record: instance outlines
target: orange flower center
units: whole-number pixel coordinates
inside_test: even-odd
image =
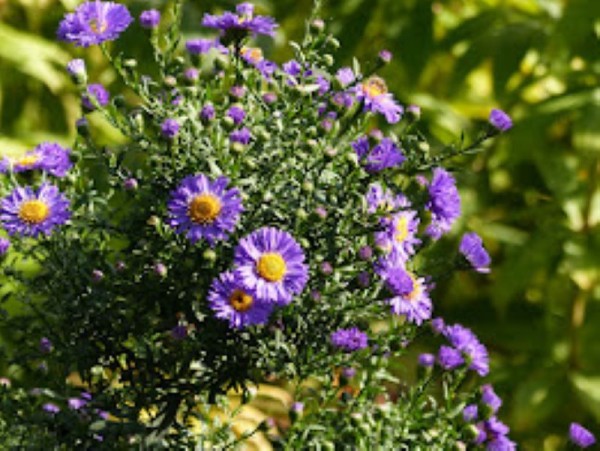
[[[21,204],[18,214],[19,218],[23,221],[30,224],[38,224],[46,220],[50,214],[50,210],[47,204],[39,200],[30,200]]]
[[[37,155],[26,155],[19,159],[18,159],[16,163],[21,166],[27,167],[32,166],[36,163],[38,162],[39,158]]]
[[[216,196],[206,193],[194,197],[190,203],[188,209],[188,215],[193,222],[199,224],[203,224],[212,223],[217,217],[221,211],[222,207],[220,200]]]
[[[235,289],[232,293],[229,299],[230,305],[237,311],[242,313],[248,311],[252,306],[254,302],[253,297],[243,291],[239,289]]]
[[[388,90],[385,82],[382,78],[374,76],[369,78],[366,82],[362,84],[362,88],[364,93],[370,98],[374,98],[379,96],[388,92]]]

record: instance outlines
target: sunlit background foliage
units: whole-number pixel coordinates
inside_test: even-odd
[[[468,223],[455,228],[456,235],[466,228],[479,232],[494,258],[494,271],[488,279],[472,273],[457,275],[439,284],[434,294],[437,314],[472,327],[493,352],[492,381],[505,400],[504,419],[512,427],[514,439],[526,449],[555,449],[563,445],[570,420],[592,425],[600,423],[600,197],[600,0],[327,0],[323,14],[333,34],[343,43],[339,60],[352,65],[352,57],[372,62],[380,49],[391,49],[395,60],[381,73],[402,102],[421,105],[425,128],[442,143],[484,121],[491,107],[501,107],[515,118],[515,129],[469,162],[469,169],[457,173]],[[75,138],[74,122],[79,113],[79,98],[63,67],[72,57],[84,55],[76,49],[55,43],[55,29],[65,10],[72,10],[78,2],[71,0],[0,0],[0,154],[16,155],[44,140],[55,140],[67,145]],[[289,49],[280,46],[284,39],[300,39],[313,0],[257,0],[260,10],[276,17],[281,25],[277,40],[263,42],[267,54],[280,62],[292,56]],[[188,37],[201,36],[200,20],[205,11],[232,8],[236,1],[188,1],[183,26]],[[85,53],[91,80],[103,83],[117,92],[116,77],[96,48]],[[141,29],[136,26],[127,31],[117,45],[128,55],[149,55],[150,50]],[[163,8],[167,3],[160,1],[127,2],[135,15],[150,7]],[[98,118],[93,118],[108,143],[119,139],[118,134]],[[0,375],[18,378],[18,368],[0,360]],[[281,400],[286,392],[266,386],[264,399]],[[12,331],[3,331],[3,343],[10,345]],[[450,239],[439,247],[455,245]],[[2,286],[1,295],[11,288]]]

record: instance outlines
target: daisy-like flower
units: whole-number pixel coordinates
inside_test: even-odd
[[[494,414],[498,411],[502,404],[502,400],[495,392],[491,384],[486,384],[481,387],[481,398],[482,402],[491,408]]]
[[[434,169],[432,180],[428,187],[429,195],[429,200],[426,205],[426,209],[431,212],[431,222],[425,232],[435,240],[439,239],[443,234],[448,232],[461,213],[461,202],[454,177],[450,173],[440,167]]]
[[[491,259],[488,253],[483,246],[481,238],[475,233],[471,232],[465,234],[462,239],[459,248],[460,252],[477,272],[484,273],[489,273],[490,271],[489,266],[491,262]]]
[[[110,98],[110,94],[102,84],[96,83],[94,84],[90,84],[87,89],[87,93],[82,96],[82,104],[85,109],[90,112],[94,111],[96,107],[91,99],[93,97],[99,105],[103,107],[108,105]]]
[[[226,12],[219,16],[209,14],[205,14],[201,24],[206,27],[221,30],[222,35],[230,35],[234,40],[238,40],[250,33],[257,35],[265,35],[274,36],[277,25],[272,17],[254,15],[254,6],[249,3],[242,3],[236,6],[236,13]]]
[[[303,250],[290,234],[282,230],[270,227],[264,227],[252,233],[241,240],[235,251],[235,275],[240,281],[243,287],[256,297],[272,303],[287,305],[292,301],[293,296],[302,292],[308,280],[308,271]]]
[[[56,226],[63,224],[70,218],[69,202],[56,186],[45,183],[36,192],[30,187],[18,187],[0,202],[0,220],[9,234],[36,237],[42,233],[48,236]]]
[[[418,230],[419,220],[417,212],[413,210],[406,209],[380,219],[383,230],[375,233],[375,241],[378,247],[386,252],[390,252],[395,249],[403,260],[406,261],[415,253],[415,246],[418,246],[422,241],[415,236]]]
[[[596,439],[594,435],[588,430],[579,424],[577,423],[571,423],[569,430],[569,435],[570,439],[573,443],[581,448],[587,448],[591,446],[596,443]]]
[[[464,360],[460,363],[466,363],[470,369],[476,372],[482,377],[488,374],[489,370],[489,356],[486,347],[482,344],[474,333],[469,329],[459,324],[447,326],[443,333],[455,350],[459,352]]]
[[[395,249],[387,255],[381,258],[375,268],[378,275],[382,277],[387,287],[393,296],[389,301],[393,314],[405,316],[407,321],[418,325],[422,324],[422,322],[431,318],[433,306],[426,287],[425,280],[406,270],[404,257],[398,249]]]
[[[28,152],[22,157],[13,162],[13,172],[23,172],[33,170],[42,170],[56,177],[64,177],[73,165],[69,158],[70,150],[63,147],[56,143],[48,142],[44,142],[35,147],[32,151]]]
[[[339,329],[332,333],[330,338],[333,346],[347,352],[357,351],[366,348],[368,345],[368,335],[355,327],[347,329]]]
[[[211,246],[217,241],[226,239],[228,234],[233,231],[239,219],[239,216],[243,209],[238,188],[227,189],[228,179],[224,177],[220,177],[213,182],[203,174],[185,177],[177,189],[172,192],[168,205],[170,219],[169,224],[179,233],[185,233],[187,237],[193,244],[204,238]]]
[[[396,195],[388,189],[384,189],[378,182],[370,185],[365,197],[367,202],[367,209],[368,213],[374,213],[378,210],[381,210],[385,212],[394,212],[400,208],[410,206],[410,204],[406,197],[401,194]]]
[[[366,170],[370,172],[378,172],[388,168],[399,166],[405,161],[405,157],[402,152],[390,138],[383,138],[372,150],[367,137],[363,136],[351,143],[351,144],[357,155],[364,165]]]
[[[358,84],[354,89],[354,93],[357,99],[363,102],[365,111],[383,114],[389,124],[393,124],[398,122],[402,118],[403,109],[395,100],[389,92],[385,82],[381,77],[372,76],[363,82]]]
[[[512,451],[516,450],[516,445],[506,436],[509,432],[509,428],[495,417],[489,419],[481,422],[476,425],[479,430],[479,434],[475,441],[476,444],[485,445],[487,451]]]
[[[263,53],[261,49],[256,47],[242,47],[240,54],[243,60],[249,64],[257,69],[266,80],[270,80],[272,75],[277,69],[277,64],[264,58]]]
[[[225,272],[213,281],[211,288],[208,295],[208,299],[210,306],[215,313],[216,317],[228,321],[231,328],[240,329],[251,325],[262,324],[266,323],[273,309],[273,304],[261,300],[255,297],[241,287],[232,272]]]
[[[77,46],[86,47],[117,39],[120,34],[129,26],[133,19],[127,8],[125,6],[112,2],[105,2],[97,0],[83,3],[72,13],[67,14],[61,22],[58,29],[57,34],[59,39],[65,41],[73,43]]]

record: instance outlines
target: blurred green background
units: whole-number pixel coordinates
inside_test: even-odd
[[[423,128],[441,143],[456,140],[463,129],[472,136],[494,106],[508,111],[515,120],[515,127],[478,156],[467,159],[457,174],[462,191],[464,219],[441,248],[455,246],[461,233],[467,229],[479,232],[495,260],[491,277],[462,273],[439,283],[434,295],[437,314],[472,327],[493,352],[493,369],[490,378],[506,401],[501,414],[524,449],[551,450],[563,446],[570,421],[578,421],[600,434],[600,153],[600,0],[327,0],[322,15],[334,35],[342,42],[337,64],[349,64],[353,55],[362,61],[373,61],[380,49],[391,49],[395,58],[381,73],[403,104],[419,104],[423,111]],[[63,67],[73,56],[85,56],[91,81],[104,83],[117,91],[116,77],[96,48],[84,51],[54,42],[55,29],[63,14],[77,5],[75,0],[0,0],[0,154],[17,154],[48,138],[68,144],[74,139],[74,122],[80,114],[77,94]],[[267,43],[267,53],[280,63],[291,56],[286,40],[300,40],[313,0],[257,0],[259,12],[275,16],[282,26],[274,42]],[[232,8],[237,1],[188,1],[184,17],[185,37],[202,36],[199,24],[204,11]],[[145,33],[135,24],[118,43],[118,48],[142,61],[151,57]],[[165,8],[165,1],[127,2],[134,14],[151,7]],[[99,121],[107,140],[113,132]]]

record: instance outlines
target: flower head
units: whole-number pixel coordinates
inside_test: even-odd
[[[107,105],[110,99],[110,94],[102,84],[90,84],[87,89],[87,93],[82,96],[82,103],[84,107],[87,111],[94,111],[96,107],[90,98],[93,97],[99,105],[103,107]]]
[[[375,233],[375,239],[377,246],[387,252],[394,250],[398,252],[401,258],[406,262],[415,252],[416,248],[422,241],[416,237],[419,224],[419,220],[417,212],[413,210],[406,209],[380,219],[381,231]]]
[[[193,243],[205,238],[211,246],[217,241],[226,239],[227,235],[233,231],[243,209],[238,188],[227,189],[228,179],[224,177],[218,177],[213,183],[203,173],[195,176],[189,176],[184,179],[176,190],[172,192],[168,205],[170,219],[169,224],[179,233],[185,233],[187,238]]]
[[[199,55],[208,53],[212,48],[216,48],[220,45],[218,40],[210,39],[193,39],[186,41],[185,47],[188,52],[193,55]]]
[[[37,237],[40,233],[50,235],[53,229],[57,226],[65,223],[70,218],[69,201],[59,191],[57,187],[45,182],[36,192],[30,187],[18,187],[2,200],[0,204],[0,219],[9,235],[16,235]]]
[[[489,119],[490,124],[499,131],[502,132],[506,131],[512,128],[513,124],[512,120],[508,114],[501,110],[497,109],[493,109],[490,114]]]
[[[59,26],[57,34],[59,39],[65,41],[73,43],[77,46],[86,47],[114,40],[129,26],[133,19],[125,6],[112,2],[105,2],[97,0],[83,3],[72,13],[67,14],[61,22]]]
[[[333,346],[347,352],[351,352],[363,349],[368,346],[368,335],[355,327],[347,329],[339,329],[332,333],[330,338]]]
[[[13,172],[21,172],[38,169],[44,171],[51,175],[58,177],[64,177],[71,168],[72,164],[69,157],[71,151],[63,147],[56,143],[44,142],[35,147],[32,151],[28,152],[22,157],[16,160],[13,164]]]
[[[351,84],[355,81],[356,77],[351,67],[344,67],[340,69],[336,74],[336,78],[342,87],[346,87]]]
[[[577,423],[571,423],[569,430],[569,436],[571,441],[578,446],[582,448],[586,448],[591,446],[596,443],[596,439],[594,435],[588,430],[579,424]]]
[[[383,114],[389,124],[397,123],[402,118],[403,109],[388,91],[385,81],[379,77],[373,76],[358,85],[354,88],[355,95],[358,100],[363,102],[365,111]]]
[[[471,232],[464,235],[459,246],[459,250],[471,265],[477,272],[484,273],[490,272],[489,265],[491,262],[491,258],[483,246],[481,238],[475,233]]]
[[[406,270],[404,257],[396,248],[387,255],[381,258],[378,262],[376,268],[377,273],[381,276],[393,297],[388,300],[392,308],[392,312],[397,315],[402,315],[406,317],[407,321],[419,325],[424,321],[431,318],[433,307],[425,284],[425,280]]]
[[[229,35],[235,39],[240,39],[250,33],[257,35],[266,35],[273,36],[277,26],[273,18],[270,17],[254,15],[254,7],[249,3],[242,3],[237,6],[236,13],[226,12],[219,16],[209,14],[205,14],[201,24],[206,27],[221,30],[222,35],[227,36]]]
[[[173,139],[179,134],[180,125],[176,120],[171,118],[167,118],[162,122],[161,127],[161,134],[164,138],[169,139]]]
[[[292,301],[293,296],[302,292],[308,280],[308,271],[303,250],[290,234],[282,230],[270,227],[265,227],[254,232],[241,240],[235,251],[235,273],[245,290],[249,291],[251,295],[268,302],[286,305]]]
[[[161,19],[161,15],[159,11],[154,9],[146,10],[141,12],[139,19],[141,26],[148,29],[156,28],[159,24]]]
[[[87,77],[86,66],[84,60],[78,58],[72,60],[68,62],[66,67],[67,71],[74,81],[84,83]]]
[[[42,407],[43,410],[48,413],[52,415],[56,414],[56,413],[60,412],[61,409],[56,404],[52,403],[45,403]]]
[[[250,131],[246,126],[240,129],[231,132],[229,138],[232,143],[239,143],[245,145],[250,143],[252,137]]]
[[[474,370],[481,376],[487,375],[489,371],[489,357],[488,352],[484,345],[480,342],[475,334],[469,329],[459,324],[448,326],[445,327],[444,334],[450,343],[462,356],[470,369]]]
[[[439,239],[444,233],[448,232],[461,213],[461,202],[454,177],[444,169],[438,167],[434,169],[432,180],[428,188],[429,194],[429,200],[425,208],[431,212],[431,222],[425,232],[435,240]]]
[[[491,408],[495,414],[502,405],[502,400],[495,392],[491,384],[486,384],[481,387],[482,394],[481,398],[483,403],[487,405]]]
[[[273,304],[264,301],[254,296],[244,289],[236,280],[235,275],[231,272],[225,272],[213,281],[211,288],[208,295],[208,301],[217,318],[223,319],[228,321],[231,328],[239,329],[252,325],[266,323],[273,309]]]
[[[427,368],[432,367],[435,363],[435,356],[432,354],[428,353],[424,353],[419,355],[418,360],[418,364],[423,367]]]
[[[364,165],[366,170],[370,172],[378,172],[388,168],[395,167],[401,165],[406,159],[402,152],[390,138],[384,138],[371,150],[367,136],[363,136],[351,143],[351,144],[357,155]]]
[[[235,105],[231,107],[230,107],[227,112],[227,116],[233,120],[234,124],[238,125],[242,123],[246,116],[246,114],[243,108],[239,106]]]

